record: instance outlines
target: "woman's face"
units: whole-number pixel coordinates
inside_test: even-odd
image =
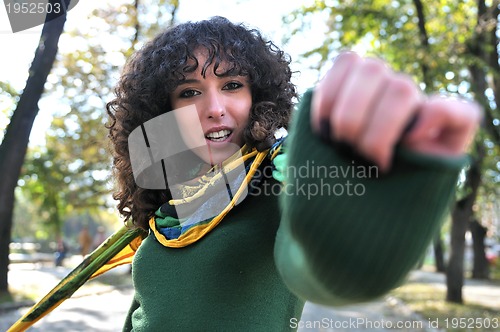
[[[252,104],[251,89],[246,76],[216,76],[213,71],[213,63],[207,68],[205,77],[202,76],[201,71],[206,59],[204,52],[197,52],[198,67],[195,72],[185,74],[185,78],[170,95],[172,109],[175,113],[179,124],[182,137],[187,146],[206,162],[212,165],[219,164],[235,153],[244,144],[243,131],[248,124],[250,111]],[[222,63],[216,71],[223,74],[227,69],[227,64]],[[188,115],[189,110],[198,117]]]

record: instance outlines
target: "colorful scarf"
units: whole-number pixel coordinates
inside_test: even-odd
[[[151,231],[159,242],[166,247],[181,248],[196,242],[216,227],[233,207],[240,203],[254,186],[261,181],[257,171],[266,158],[272,161],[280,152],[285,137],[281,137],[270,149],[259,152],[254,148],[250,149],[246,146],[219,166],[215,166],[193,184],[185,185],[179,190],[182,194],[182,199],[173,199],[161,206],[157,211],[155,216],[150,219],[149,224]],[[188,204],[194,205],[198,209],[193,212],[193,217],[187,219],[179,218],[176,212],[176,207]],[[198,216],[207,210],[213,209],[214,206],[220,210],[216,215],[206,218]],[[223,209],[219,204],[221,195],[229,195],[230,199]],[[227,192],[212,190],[216,187],[221,188],[221,184],[227,186]],[[237,190],[231,189],[237,183]],[[245,172],[240,172],[243,164]]]

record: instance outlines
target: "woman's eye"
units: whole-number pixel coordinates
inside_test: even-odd
[[[243,86],[244,85],[238,82],[228,82],[223,88],[223,90],[235,90]]]
[[[188,98],[193,97],[200,94],[199,93],[199,92],[195,90],[189,89],[190,90],[185,90],[180,93],[179,97],[182,98]]]

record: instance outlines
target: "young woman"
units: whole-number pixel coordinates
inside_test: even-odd
[[[296,89],[292,83],[288,56],[257,32],[219,17],[205,21],[184,23],[164,31],[135,54],[127,64],[116,90],[116,98],[108,104],[110,136],[115,148],[115,171],[118,187],[115,194],[120,212],[137,226],[150,231],[134,257],[133,277],[136,294],[123,330],[130,331],[278,331],[292,329],[291,322],[299,320],[305,300],[334,305],[370,300],[395,287],[418,261],[437,230],[451,200],[458,173],[465,163],[464,153],[480,118],[477,105],[455,99],[423,96],[409,77],[392,71],[379,59],[364,59],[353,53],[341,53],[319,85],[302,96],[298,110],[293,112]],[[168,152],[174,141],[185,145],[176,154]],[[159,180],[146,170],[159,169]],[[138,137],[145,140],[143,145],[130,143]],[[281,128],[289,128],[290,135],[285,139]],[[167,123],[174,123],[177,128],[167,129]]]

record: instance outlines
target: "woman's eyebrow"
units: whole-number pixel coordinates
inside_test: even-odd
[[[178,83],[178,85],[181,85],[194,83],[198,83],[200,81],[197,79],[183,79],[185,80],[180,80]]]
[[[246,79],[246,76],[240,75],[236,75],[229,72],[226,72],[216,76],[219,79],[224,79],[228,77],[240,77],[244,79]],[[177,86],[194,83],[199,83],[200,81],[199,79],[195,79],[195,78],[190,79],[188,78],[189,79],[184,79],[179,81],[177,85]]]

